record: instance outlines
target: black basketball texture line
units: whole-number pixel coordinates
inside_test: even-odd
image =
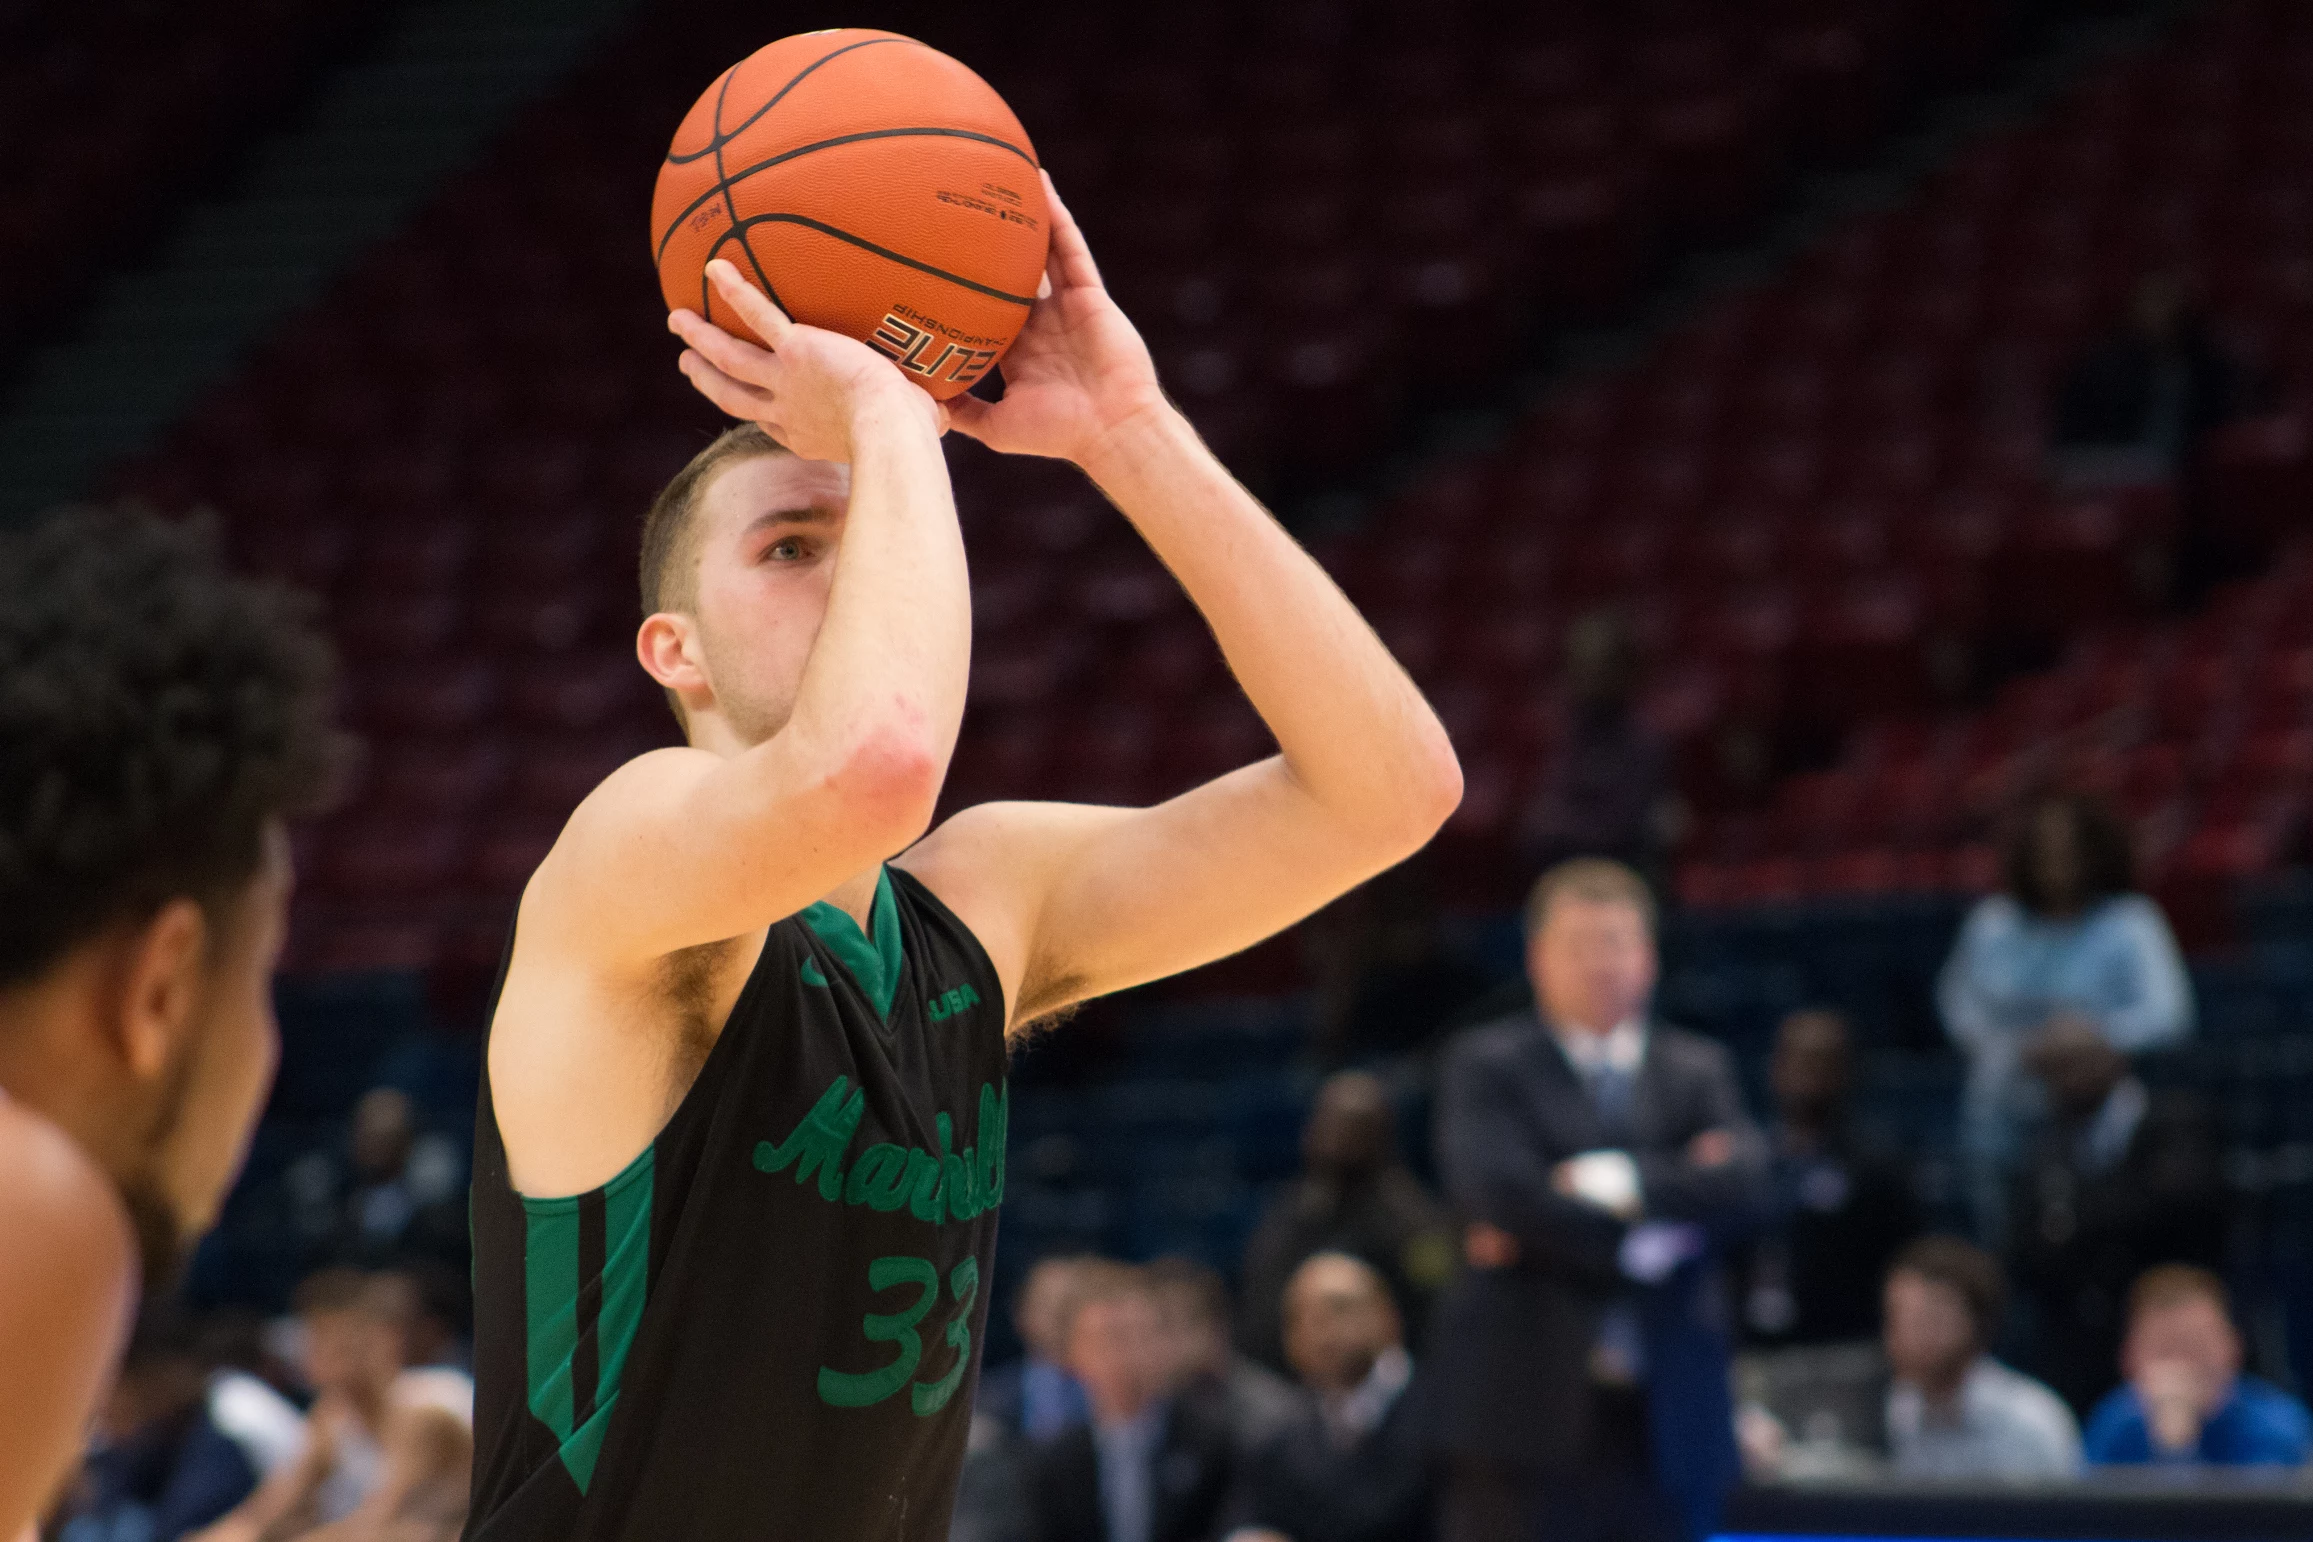
[[[768,224],[793,224],[808,228],[846,242],[878,256],[977,293],[1025,308],[1034,305],[1033,297],[1010,294],[889,249],[838,227],[808,216],[789,213],[766,213],[751,216],[737,223],[719,238],[713,251],[718,254],[725,245],[735,240],[754,257],[746,241],[746,233],[756,226]]]
[[[736,229],[738,216],[723,162],[723,148],[727,140],[720,127],[729,84],[738,70],[735,64],[724,75],[719,83],[710,125],[718,191],[724,200],[727,217]],[[754,272],[758,286],[772,303],[784,311],[775,289],[752,249],[742,236],[740,246]],[[783,87],[773,101],[785,95],[804,75],[844,50],[837,50],[813,64]],[[702,265],[702,301],[710,287]],[[704,302],[700,314],[706,318],[714,313]],[[763,109],[749,118],[752,123],[771,103],[766,103]],[[719,241],[716,250],[722,249]]]
[[[869,140],[910,137],[948,137],[970,140],[998,147],[1018,157],[1034,170],[1039,164],[1029,152],[1000,138],[965,129],[923,126],[861,131],[835,137],[780,153],[736,170],[697,197],[673,218],[659,240],[653,261],[663,261],[665,249],[685,221],[718,196],[725,198],[727,210],[735,216],[735,208],[729,196],[730,187],[760,172],[819,151]]]
[[[833,49],[802,69],[744,120],[726,133],[720,125],[720,108],[723,97],[719,93],[717,113],[711,127],[710,144],[699,151],[678,155],[670,150],[666,158],[669,164],[687,164],[718,151],[728,139],[744,132],[788,94],[805,78],[835,58],[858,49],[885,43],[908,43],[918,47],[926,46],[915,40],[894,36],[862,40]],[[726,92],[729,79],[739,66],[735,65],[726,71],[722,84]]]

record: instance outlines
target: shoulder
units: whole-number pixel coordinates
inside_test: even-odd
[[[133,1302],[138,1250],[127,1217],[112,1184],[65,1134],[46,1119],[21,1106],[0,1099],[0,1170],[8,1179],[0,1188],[0,1235],[33,1243],[0,1250],[0,1320],[34,1321],[87,1334],[120,1327]]]
[[[2098,1460],[2111,1460],[2116,1448],[2133,1430],[2141,1429],[2143,1422],[2142,1408],[2132,1388],[2124,1382],[2100,1400],[2091,1411],[2086,1422],[2084,1438],[2091,1457]]]
[[[1675,1069],[1702,1075],[1732,1075],[1734,1062],[1726,1047],[1719,1042],[1688,1030],[1659,1022],[1648,1025],[1648,1052],[1663,1064]]]
[[[2167,938],[2170,932],[2165,913],[2156,901],[2142,893],[2131,892],[2112,896],[2099,903],[2090,920],[2097,930],[2139,942]]]
[[[2050,1388],[2028,1375],[1993,1361],[1988,1368],[1997,1392],[1997,1402],[2011,1422],[2069,1444],[2078,1441],[2078,1425],[2068,1405]]]
[[[1530,1013],[1516,1013],[1461,1030],[1448,1041],[1445,1051],[1445,1062],[1449,1072],[1499,1068],[1519,1060],[1540,1028]]]
[[[2295,1446],[2298,1461],[2305,1459],[2307,1446],[2313,1443],[2313,1416],[2302,1401],[2279,1387],[2254,1376],[2243,1375],[2238,1381],[2236,1396],[2259,1432]]]
[[[892,863],[914,875],[946,900],[951,889],[967,892],[993,879],[1042,866],[1074,841],[1104,828],[1133,811],[1094,805],[1031,801],[999,801],[974,805],[954,812]]]
[[[2005,893],[1995,893],[1984,897],[1971,906],[1962,922],[1961,937],[1963,941],[1984,941],[2012,934],[2021,928],[2027,918],[2024,909],[2012,896]]]

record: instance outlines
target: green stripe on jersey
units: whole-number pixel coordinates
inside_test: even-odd
[[[647,1296],[655,1148],[649,1147],[599,1191],[584,1195],[550,1199],[521,1198],[526,1215],[525,1276],[526,1281],[528,1406],[556,1437],[562,1461],[582,1494],[589,1488]],[[581,1276],[582,1207],[598,1202],[603,1212],[603,1259],[598,1283]],[[579,1392],[574,1379],[580,1343],[590,1337],[595,1374],[591,1413],[582,1423],[577,1419]]]
[[[881,868],[870,914],[870,932],[864,935],[850,913],[824,901],[816,902],[801,911],[801,919],[849,972],[881,1016],[888,1019],[903,962],[896,900],[888,870]]]

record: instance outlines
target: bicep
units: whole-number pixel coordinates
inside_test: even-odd
[[[991,804],[962,812],[902,860],[979,934],[1010,990],[1015,1024],[1080,1001],[1183,971],[1240,951],[1289,926],[1377,869],[1299,786],[1280,756],[1238,770],[1153,807],[1132,809],[1049,804]]]

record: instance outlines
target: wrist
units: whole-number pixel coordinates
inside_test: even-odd
[[[850,397],[847,436],[854,461],[867,441],[920,428],[936,440],[939,433],[939,405],[930,395],[895,372],[878,371],[861,381]]]
[[[1193,427],[1175,405],[1158,390],[1152,389],[1146,398],[1134,404],[1100,430],[1072,459],[1096,483],[1106,487],[1111,479],[1126,475],[1131,467],[1154,456],[1177,452],[1181,447],[1202,445]]]

